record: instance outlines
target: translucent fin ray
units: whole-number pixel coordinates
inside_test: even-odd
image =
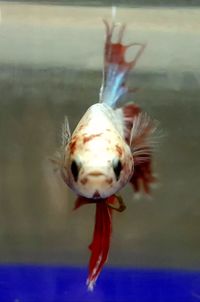
[[[129,104],[123,107],[124,125],[124,131],[126,142],[130,145],[132,152],[134,160],[134,172],[130,181],[136,193],[137,192],[143,191],[149,195],[151,184],[155,183],[156,179],[152,172],[152,155],[159,140],[157,128],[158,126],[158,122],[151,119],[146,113],[142,113],[141,109],[137,105],[133,104]]]
[[[157,143],[156,137],[155,135],[157,127],[157,122],[153,121],[148,115],[147,113],[140,112],[133,120],[132,128],[130,134],[130,144],[133,156],[135,158],[136,162],[142,160],[142,161],[146,159],[153,151]]]
[[[71,133],[69,123],[67,116],[65,116],[64,122],[62,128],[62,146],[65,147],[68,143],[70,139],[71,135]]]

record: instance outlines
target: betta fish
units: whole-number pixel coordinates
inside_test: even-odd
[[[79,122],[73,133],[71,134],[67,117],[64,123],[62,137],[63,141],[59,159],[54,160],[58,165],[61,176],[64,181],[77,195],[77,199],[75,203],[75,209],[86,204],[96,204],[95,224],[92,242],[89,247],[91,254],[89,262],[89,270],[87,282],[88,289],[92,290],[104,264],[107,260],[110,244],[112,228],[112,212],[115,210],[121,213],[126,207],[121,197],[117,193],[128,183],[132,184],[134,191],[137,192],[143,191],[149,193],[151,184],[155,181],[152,171],[152,156],[154,144],[154,134],[157,127],[157,123],[149,117],[147,113],[143,112],[139,106],[134,103],[125,103],[124,98],[128,93],[135,91],[127,88],[127,79],[130,72],[133,69],[144,50],[146,45],[141,43],[133,43],[125,46],[122,41],[125,25],[119,25],[117,35],[117,41],[113,42],[113,36],[117,26],[114,22],[110,25],[105,20],[106,34],[104,53],[104,58],[103,79],[99,97],[99,102],[94,104],[88,109]],[[125,56],[129,47],[136,47],[136,53],[131,61],[127,62]]]

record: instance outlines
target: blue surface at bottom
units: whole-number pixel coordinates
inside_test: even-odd
[[[101,302],[159,302],[187,302],[200,301],[200,271],[157,270],[109,268],[104,269],[99,279],[93,292],[88,292],[85,283],[87,276],[87,270],[84,268],[45,266],[18,265],[12,266],[1,265],[0,268],[0,302],[65,302]]]

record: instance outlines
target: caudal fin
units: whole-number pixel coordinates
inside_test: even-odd
[[[125,28],[125,25],[120,25],[118,34],[118,38],[115,44],[112,40],[116,24],[109,25],[107,21],[104,21],[106,28],[106,37],[104,53],[104,61],[103,80],[102,85],[100,91],[100,102],[104,102],[114,108],[116,107],[122,97],[128,92],[128,88],[126,86],[126,82],[128,75],[130,71],[135,65],[137,61],[143,52],[146,45],[139,43],[134,43],[127,45],[122,44],[122,40]],[[135,56],[131,61],[127,62],[125,58],[126,52],[129,47],[137,47],[138,50]]]

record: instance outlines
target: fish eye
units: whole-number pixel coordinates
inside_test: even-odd
[[[71,172],[73,176],[75,181],[77,181],[78,180],[79,168],[76,161],[74,159],[71,164]]]
[[[113,160],[113,168],[116,178],[117,181],[119,179],[122,168],[122,166],[121,161],[117,159],[118,160]]]

